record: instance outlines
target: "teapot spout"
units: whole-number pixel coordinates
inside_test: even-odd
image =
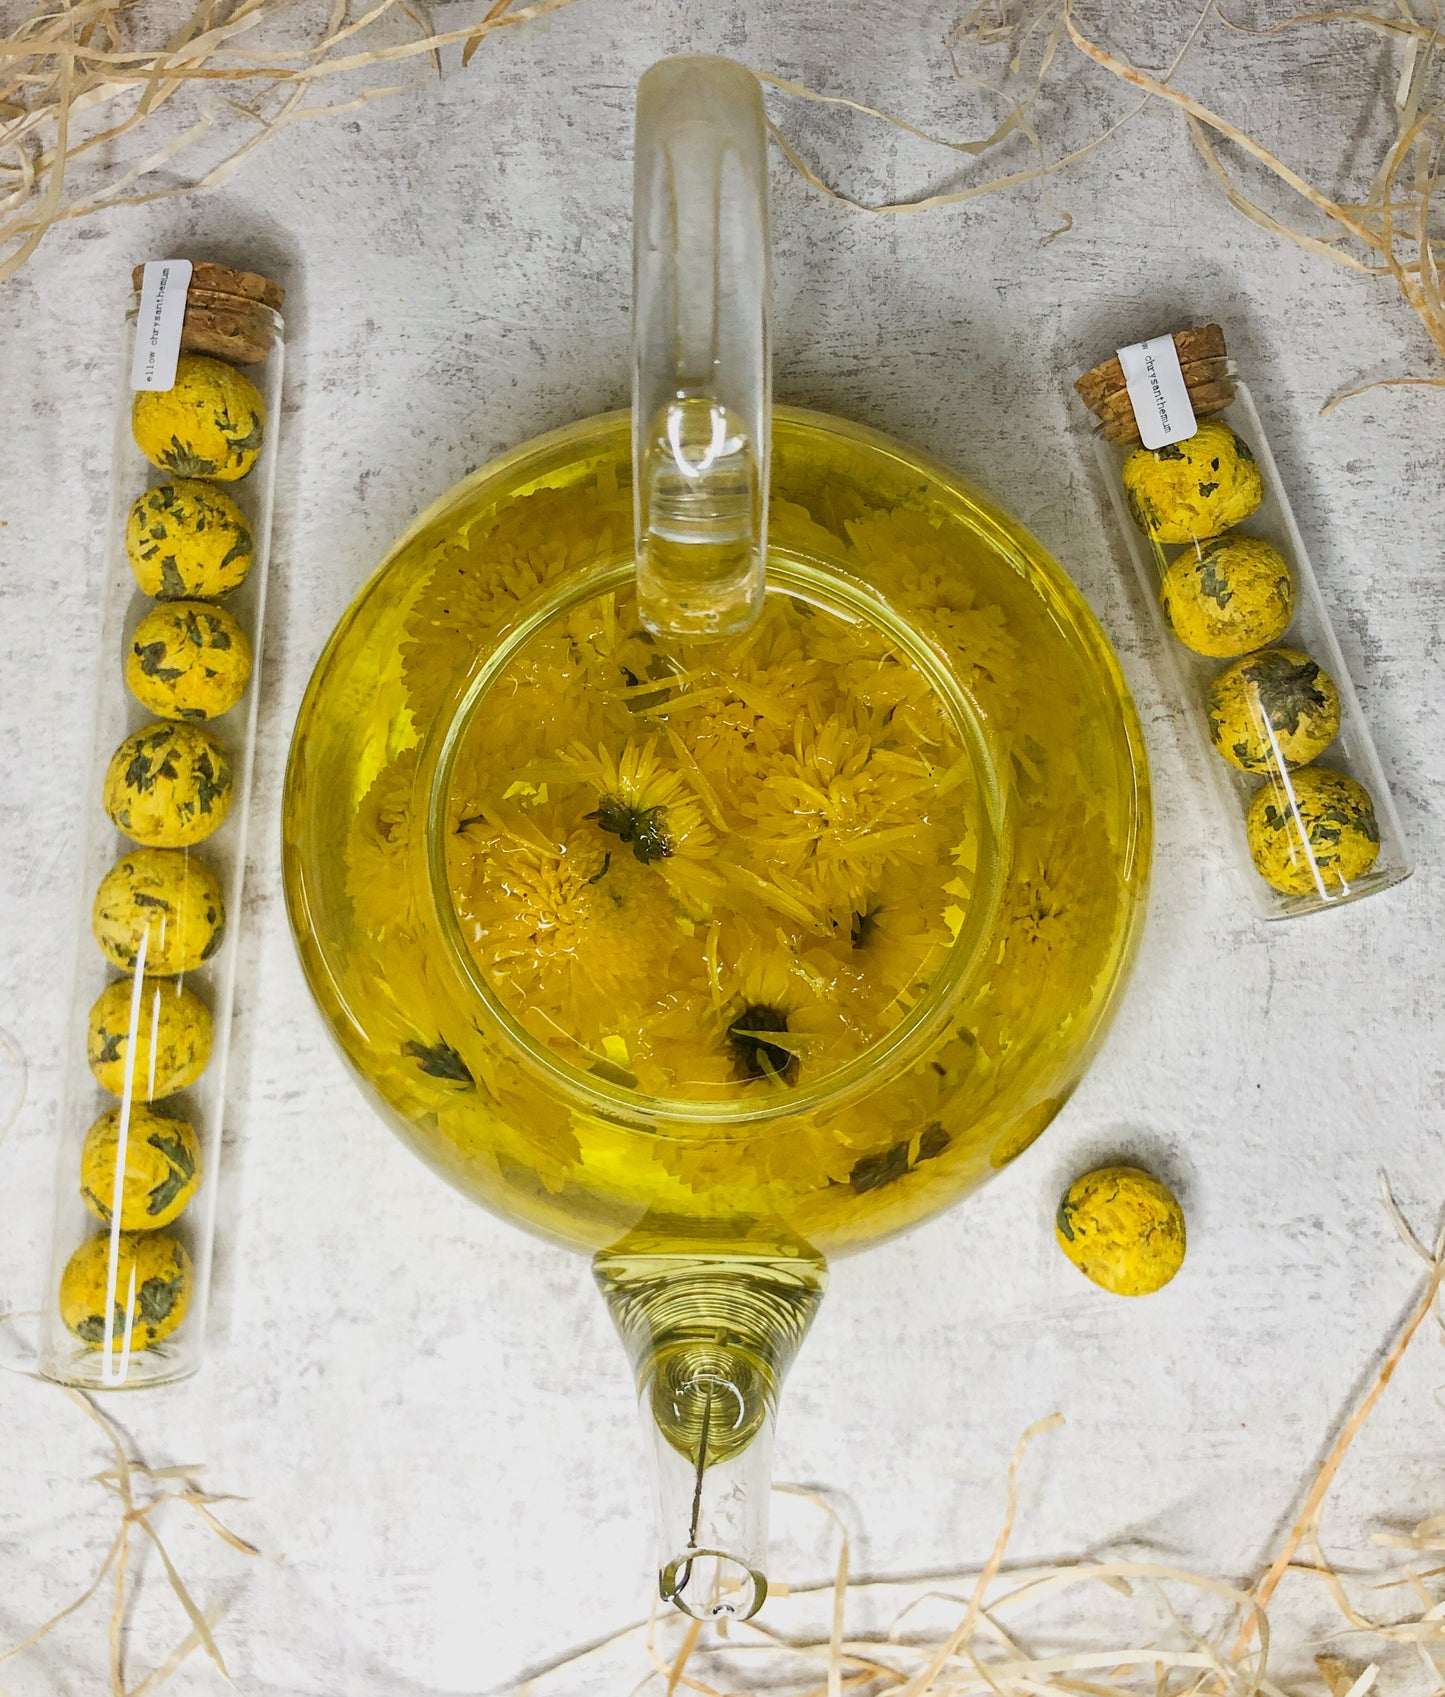
[[[744,66],[720,57],[687,56],[661,61],[642,76],[637,96],[634,198],[633,435],[635,534],[639,614],[653,633],[688,640],[721,637],[747,630],[761,612],[764,591],[770,436],[769,261],[766,124],[759,83]]]
[[[659,1593],[695,1619],[750,1619],[767,1595],[767,1537],[773,1430],[780,1387],[820,1302],[827,1274],[821,1260],[717,1254],[610,1253],[596,1257],[594,1272],[632,1363],[653,1458],[659,1525]]]

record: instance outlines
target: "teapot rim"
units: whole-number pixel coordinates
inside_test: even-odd
[[[445,945],[449,968],[487,1012],[489,1036],[503,1037],[512,1055],[548,1078],[561,1096],[586,1110],[625,1118],[652,1132],[670,1123],[687,1125],[690,1138],[710,1125],[725,1133],[838,1106],[879,1078],[916,1062],[935,1040],[978,969],[997,911],[1010,859],[1010,817],[1006,796],[994,779],[998,761],[976,708],[939,651],[869,585],[826,563],[770,541],[768,563],[769,593],[819,598],[818,581],[826,581],[828,600],[880,627],[925,675],[952,718],[962,746],[970,758],[979,799],[980,848],[975,888],[964,923],[918,1001],[889,1032],[813,1084],[720,1100],[654,1095],[628,1088],[575,1065],[532,1035],[497,992],[468,951],[450,895],[447,849],[452,780],[458,755],[490,688],[528,641],[562,615],[633,580],[632,553],[566,576],[550,595],[528,604],[527,615],[503,634],[457,700],[430,725],[417,764],[426,887],[419,888]]]

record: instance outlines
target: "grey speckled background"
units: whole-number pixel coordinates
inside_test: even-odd
[[[1118,646],[1147,727],[1156,787],[1158,844],[1152,914],[1137,969],[1106,1049],[1047,1139],[984,1193],[916,1235],[843,1267],[792,1381],[781,1424],[779,1474],[836,1487],[865,1569],[977,1560],[991,1542],[1007,1454],[1029,1420],[1065,1410],[1028,1471],[1017,1555],[1148,1549],[1242,1576],[1259,1560],[1416,1276],[1375,1199],[1381,1165],[1427,1226],[1445,1199],[1440,903],[1445,496],[1440,391],[1386,391],[1321,418],[1319,403],[1348,382],[1427,364],[1425,338],[1389,288],[1284,246],[1224,205],[1172,116],[1153,110],[1052,189],[1074,228],[1045,244],[1058,215],[1028,190],[922,218],[865,218],[820,199],[775,160],[777,392],[887,429],[964,468],[1030,525],[1078,581]],[[129,212],[56,232],[0,298],[6,448],[0,482],[0,1017],[32,1058],[31,1101],[0,1157],[0,1307],[39,1304],[86,763],[117,338],[131,263],[179,247],[257,255],[292,284],[290,361],[217,1294],[207,1368],[193,1383],[118,1405],[152,1460],[205,1460],[214,1483],[250,1498],[233,1517],[269,1554],[250,1570],[176,1534],[201,1587],[242,1585],[223,1635],[242,1691],[397,1697],[503,1687],[546,1654],[634,1617],[646,1598],[650,1517],[625,1368],[581,1262],[522,1237],[447,1191],[372,1120],[324,1036],[301,981],[281,908],[275,818],[289,728],[318,648],[363,577],[414,513],[499,448],[625,398],[631,89],[647,62],[682,47],[716,48],[963,134],[986,127],[984,102],[952,79],[945,46],[954,8],[925,0],[884,7],[591,1],[488,46],[469,71],[336,123],[286,131],[218,196]],[[1249,916],[1211,844],[1210,792],[1173,708],[1082,438],[1066,380],[1118,342],[1206,315],[1221,318],[1254,389],[1397,796],[1418,873],[1408,885],[1340,914],[1264,929]],[[21,1634],[76,1590],[110,1534],[87,1474],[103,1462],[86,1426],[53,1389],[0,1373],[0,1642]],[[1049,1226],[1058,1186],[1096,1154],[1146,1154],[1176,1181],[1190,1209],[1191,1259],[1168,1292],[1138,1305],[1103,1298],[1058,1256]],[[1214,31],[1191,83],[1290,150],[1314,127],[1348,136],[1355,101],[1394,73],[1369,40],[1302,35],[1246,51]],[[1445,1507],[1439,1404],[1445,1357],[1425,1338],[1356,1451],[1330,1521],[1348,1556],[1367,1557],[1362,1514],[1409,1519]],[[789,130],[866,196],[909,191],[948,163],[877,125],[779,104]],[[93,1693],[103,1649],[99,1615],[0,1675],[15,1693]],[[1068,134],[1097,129],[1122,103],[1077,63],[1066,67],[1051,119]],[[795,1578],[824,1571],[827,1540],[805,1510],[782,1507],[779,1568]],[[1163,64],[1189,21],[1168,4],[1119,34],[1144,63]],[[134,1625],[148,1645],[182,1635],[153,1583]],[[626,1656],[607,1682],[595,1671],[555,1690],[629,1689]],[[175,1689],[221,1689],[197,1662]]]

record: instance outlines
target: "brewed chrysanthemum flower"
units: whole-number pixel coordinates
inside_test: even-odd
[[[597,793],[597,806],[587,815],[600,830],[629,846],[636,859],[646,864],[680,855],[697,857],[713,851],[713,837],[700,805],[679,773],[666,769],[658,759],[655,738],[640,745],[629,740],[615,757],[604,745],[593,751],[576,745],[567,758],[567,766]]]
[[[915,863],[927,857],[930,835],[921,820],[923,798],[938,778],[926,763],[909,754],[877,748],[865,729],[835,714],[819,725],[802,716],[794,727],[793,748],[775,761],[745,810],[753,822],[749,832],[765,860],[796,881],[821,908],[856,911],[865,906],[889,863]]]
[[[667,886],[630,855],[606,847],[599,834],[582,827],[552,850],[492,835],[475,861],[478,876],[458,901],[458,916],[481,964],[523,996],[535,996],[570,1023],[603,1028],[615,1012],[615,997],[640,998],[661,987],[654,979],[666,972],[670,951],[681,935]]]

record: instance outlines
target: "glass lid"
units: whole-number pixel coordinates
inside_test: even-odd
[[[761,615],[745,632],[704,642],[653,635],[639,617],[635,578],[626,564],[571,585],[513,631],[486,660],[447,730],[432,790],[432,891],[473,987],[515,1039],[578,1088],[633,1094],[707,1113],[799,1112],[800,1100],[838,1087],[928,1032],[988,931],[998,883],[998,802],[993,764],[973,707],[940,653],[871,591],[798,558],[771,557]]]

